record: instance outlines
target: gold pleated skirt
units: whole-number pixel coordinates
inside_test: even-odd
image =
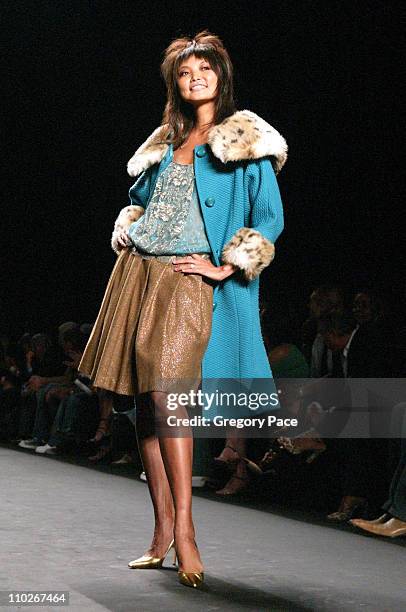
[[[110,277],[96,321],[79,365],[79,371],[90,378],[96,387],[109,390],[124,395],[134,395],[154,391],[167,391],[175,386],[182,391],[182,381],[198,381],[201,376],[201,362],[210,337],[212,312],[213,288],[209,281],[200,275],[175,272],[172,263],[165,263],[156,258],[146,259],[125,249],[120,252]]]

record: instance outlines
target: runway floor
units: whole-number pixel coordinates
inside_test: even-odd
[[[360,610],[386,612],[406,611],[406,563],[405,548],[392,542],[332,528],[302,519],[228,503],[221,503],[199,496],[194,496],[194,511],[198,542],[206,570],[206,582],[203,590],[188,589],[178,583],[176,571],[169,562],[163,570],[137,571],[127,569],[127,562],[145,552],[152,530],[152,515],[146,485],[141,482],[26,452],[0,447],[0,479],[2,503],[0,509],[0,590],[54,590],[70,592],[69,611],[155,612],[161,609],[166,612],[201,611],[288,611],[311,610],[336,612]],[[1,610],[16,610],[16,607],[2,607]]]

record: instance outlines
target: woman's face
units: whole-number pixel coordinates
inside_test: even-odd
[[[205,59],[192,55],[181,63],[178,69],[177,82],[181,97],[186,101],[194,105],[198,105],[215,99],[217,95],[217,89],[218,79],[217,75],[211,67],[209,62]]]

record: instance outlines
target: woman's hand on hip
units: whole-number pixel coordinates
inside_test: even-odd
[[[127,230],[120,230],[118,233],[117,237],[117,241],[118,245],[122,248],[126,248],[127,246],[131,245],[131,240],[128,234]]]
[[[174,270],[177,271],[189,274],[198,274],[219,281],[223,280],[234,273],[236,271],[237,267],[230,264],[220,265],[222,266],[216,266],[209,260],[197,254],[191,254],[191,255],[180,257],[173,261]]]

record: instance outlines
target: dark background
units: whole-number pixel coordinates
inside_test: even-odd
[[[297,1],[283,0],[185,3],[175,2],[50,0],[2,3],[6,77],[2,96],[6,106],[3,144],[8,170],[1,205],[1,292],[0,330],[35,332],[55,326],[65,320],[94,321],[115,257],[109,245],[114,219],[125,204],[131,180],[126,173],[127,160],[161,120],[165,94],[159,71],[163,51],[172,38],[207,28],[221,36],[233,59],[238,107],[253,110],[280,131],[289,144],[289,159],[278,178],[285,209],[285,230],[277,244],[277,259],[263,275],[262,286],[276,316],[291,316],[304,320],[309,292],[320,283],[341,281],[349,292],[370,286],[385,293],[396,308],[404,301],[403,259],[405,245],[401,223],[404,204],[399,192],[399,175],[403,170],[399,151],[400,117],[397,70],[402,61],[398,35],[400,17],[389,2]]]

